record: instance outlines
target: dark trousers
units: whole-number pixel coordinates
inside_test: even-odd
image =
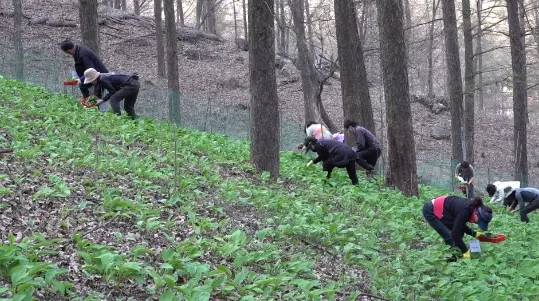
[[[109,101],[114,113],[118,115],[121,115],[120,101],[124,100],[124,109],[129,116],[134,120],[137,116],[135,112],[135,103],[136,103],[140,87],[139,81],[131,78],[124,86],[110,97]]]
[[[524,222],[528,223],[529,222],[529,218],[527,217],[528,213],[529,213],[539,208],[539,200],[535,200],[527,204],[527,206],[526,206],[520,210],[521,221]]]
[[[434,215],[434,209],[433,205],[431,201],[427,201],[423,207],[423,215],[425,219],[434,230],[444,239],[445,243],[449,245],[453,245],[451,235],[452,231],[439,219]]]
[[[352,182],[353,186],[358,184],[358,179],[356,169],[355,162],[356,161],[352,160],[345,166],[340,166],[342,167],[340,168],[345,167],[349,177]],[[331,167],[329,164],[324,166],[324,170],[327,171],[327,178],[329,179],[331,176],[332,171],[335,166],[331,165]]]
[[[381,153],[381,149],[378,147],[370,147],[368,148],[357,152],[357,158],[356,160],[357,164],[368,171],[369,171],[373,170]]]

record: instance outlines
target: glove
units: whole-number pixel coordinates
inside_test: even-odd
[[[77,83],[77,85],[80,85],[81,81],[80,79],[76,79]]]
[[[476,232],[475,234],[475,238],[479,238],[485,235],[484,233],[480,232]]]
[[[471,254],[469,250],[467,252],[463,253],[463,258],[467,259],[471,259]]]
[[[306,166],[309,167],[313,164],[313,163],[312,159],[309,163],[308,162]]]

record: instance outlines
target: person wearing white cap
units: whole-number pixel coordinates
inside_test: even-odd
[[[490,198],[491,198],[489,203],[498,204],[502,204],[505,196],[504,189],[508,187],[516,188],[520,188],[520,182],[518,181],[507,181],[505,182],[497,181],[492,184],[488,184],[486,188],[486,190]]]
[[[101,73],[92,68],[89,68],[84,73],[84,84],[92,85],[99,83],[104,89],[108,91],[107,95],[98,101],[98,105],[106,101],[110,100],[110,104],[115,114],[121,115],[120,101],[124,100],[124,109],[129,116],[133,119],[137,117],[135,110],[135,105],[140,87],[137,74],[130,75],[118,73]]]
[[[520,188],[514,189],[508,186],[505,190],[505,200],[509,206],[507,208],[510,212],[512,214],[518,211],[520,212],[520,217],[522,222],[529,223],[528,213],[529,213],[539,208],[539,190],[534,188]],[[519,209],[517,211],[516,208],[517,203],[519,205]]]

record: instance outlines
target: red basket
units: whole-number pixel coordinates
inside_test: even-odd
[[[87,108],[91,108],[97,105],[97,102],[92,104],[89,104],[86,102],[87,98],[83,98],[80,102],[81,104]]]
[[[77,80],[65,80],[67,81],[63,81],[63,85],[70,86],[75,86],[79,83],[78,82]]]
[[[456,187],[461,190],[465,190],[467,187],[467,185],[457,185]]]
[[[495,237],[491,237],[481,236],[477,239],[479,239],[479,241],[483,242],[498,243],[504,241],[506,238],[507,237],[503,234],[497,234],[497,236]]]
[[[302,150],[304,146],[305,145],[301,145],[297,146],[298,151],[299,150]]]

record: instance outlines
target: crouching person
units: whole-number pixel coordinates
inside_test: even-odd
[[[528,223],[529,221],[528,214],[538,209],[539,209],[539,190],[534,188],[522,188],[514,189],[510,187],[506,187],[504,191],[506,192],[505,197],[505,204],[507,204],[507,210],[512,214],[520,211],[520,218],[522,222]],[[519,209],[517,211],[516,206],[519,205]]]
[[[323,162],[323,170],[327,172],[327,179],[331,177],[332,170],[336,167],[341,168],[346,168],[349,177],[353,184],[357,186],[358,182],[355,163],[357,158],[355,151],[350,146],[334,140],[317,140],[312,137],[305,138],[305,147],[310,150],[317,153],[318,157],[307,164],[308,167],[321,161]]]
[[[103,99],[98,101],[98,106],[102,103],[110,100],[110,104],[115,114],[121,115],[120,101],[124,100],[124,109],[129,116],[133,119],[137,117],[135,110],[135,103],[136,103],[140,87],[138,75],[130,75],[118,73],[101,73],[92,68],[85,70],[84,75],[85,79],[83,84],[92,85],[98,84],[109,93],[103,97]]]
[[[444,240],[447,245],[458,247],[462,252],[464,258],[471,258],[471,254],[463,240],[464,233],[477,238],[485,234],[481,232],[476,232],[470,229],[467,225],[468,222],[478,224],[481,230],[488,231],[488,224],[492,218],[492,208],[484,206],[482,198],[479,195],[472,200],[465,198],[454,196],[440,196],[425,203],[423,207],[423,216],[429,224]]]

